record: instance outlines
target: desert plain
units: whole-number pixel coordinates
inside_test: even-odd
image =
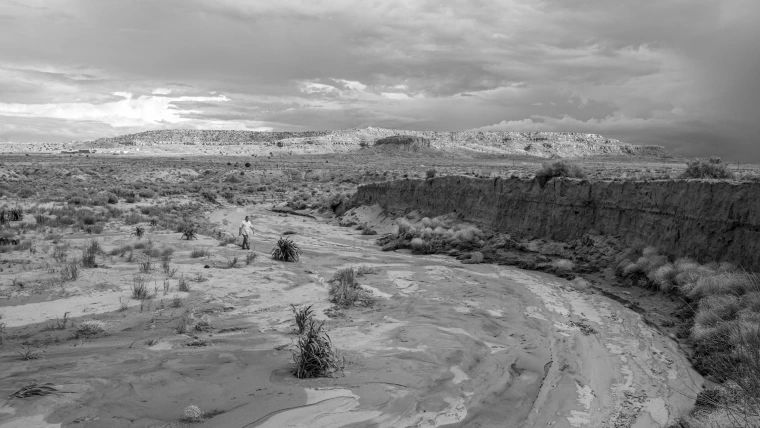
[[[0,233],[19,242],[3,246],[0,255],[0,427],[495,427],[669,427],[690,411],[707,382],[690,363],[688,344],[678,332],[687,322],[676,314],[684,302],[621,282],[609,265],[586,269],[566,269],[568,248],[548,251],[554,243],[536,236],[514,239],[533,262],[497,262],[472,251],[417,251],[417,247],[386,249],[377,238],[399,235],[403,222],[422,224],[436,217],[415,206],[400,211],[380,204],[357,205],[351,200],[359,185],[399,180],[426,180],[432,176],[503,177],[530,180],[551,156],[492,152],[386,151],[364,147],[326,153],[252,151],[245,145],[236,153],[198,153],[180,144],[116,148],[104,142],[90,153],[60,153],[60,147],[4,153],[0,159],[0,206],[21,216],[3,223]],[[685,169],[682,158],[612,155],[576,157],[575,162],[597,180],[667,180]],[[293,313],[309,307],[334,347],[341,367],[324,376],[298,379],[294,374],[299,335]],[[346,306],[331,301],[337,271],[353,271],[365,299]],[[500,232],[465,216],[452,217],[459,231],[477,230],[475,247],[497,239]],[[273,260],[271,252],[282,237],[301,247],[298,261]],[[250,250],[241,249],[238,228],[245,215],[250,217],[255,231]],[[736,165],[737,173],[753,174],[754,167]],[[592,246],[605,247],[604,238],[595,233]],[[201,413],[196,419],[186,413],[191,405]]]

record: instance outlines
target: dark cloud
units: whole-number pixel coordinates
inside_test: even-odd
[[[760,95],[760,25],[760,2],[753,0],[644,0],[637,2],[602,2],[595,0],[539,0],[367,1],[360,7],[348,0],[321,2],[282,0],[275,2],[177,0],[120,2],[7,0],[0,7],[0,138],[8,140],[81,139],[163,127],[227,127],[231,129],[328,129],[365,126],[442,130],[499,129],[598,132],[633,143],[660,144],[686,155],[716,154],[760,160],[760,148],[753,146],[760,128],[755,113]]]

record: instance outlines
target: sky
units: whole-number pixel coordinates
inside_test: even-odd
[[[336,0],[0,0],[0,141],[35,142],[87,140],[155,129],[323,130],[373,126],[413,130],[551,131],[596,133],[628,143],[661,145],[677,154],[696,157],[716,155],[730,160],[760,162],[760,0],[372,0],[360,1]]]

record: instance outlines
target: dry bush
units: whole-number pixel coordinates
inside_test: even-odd
[[[544,163],[541,169],[536,173],[536,177],[542,187],[550,180],[555,177],[586,178],[587,176],[581,167],[566,161],[559,161],[552,163]]]
[[[194,405],[188,405],[183,411],[182,421],[192,423],[204,422],[204,413],[198,406]]]
[[[210,252],[208,248],[199,248],[195,247],[191,252],[190,258],[195,258],[206,257],[210,256]]]
[[[664,292],[669,292],[676,289],[675,279],[678,272],[673,264],[669,263],[650,270],[647,274],[647,278],[660,290]]]
[[[734,173],[728,169],[728,165],[719,158],[714,157],[707,160],[697,160],[687,163],[687,169],[681,174],[680,178],[693,179],[734,179],[735,177]]]
[[[745,272],[724,272],[711,275],[706,275],[698,278],[692,287],[685,292],[686,296],[693,300],[697,301],[708,296],[728,294],[740,296],[757,289],[758,278],[754,274],[750,274]]]
[[[361,288],[356,280],[357,275],[353,267],[341,269],[336,272],[331,280],[331,285],[329,291],[329,301],[341,307],[345,308],[359,304],[366,306],[371,306],[374,301],[372,294]]]
[[[462,263],[467,264],[479,264],[483,262],[484,261],[484,257],[483,253],[477,251],[475,252],[470,253],[469,258],[462,261]]]
[[[550,262],[550,264],[555,270],[565,272],[572,272],[575,268],[575,264],[571,260],[565,259],[558,259]]]
[[[107,327],[105,323],[101,321],[97,320],[85,320],[77,325],[76,332],[77,336],[89,336],[104,333],[107,331]]]
[[[368,274],[375,274],[379,272],[378,268],[365,265],[361,265],[356,268],[356,277],[360,277],[364,276]]]

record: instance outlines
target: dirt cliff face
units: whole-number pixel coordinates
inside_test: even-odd
[[[702,261],[730,261],[750,270],[760,270],[760,184],[699,181],[594,181],[571,179],[552,179],[542,188],[536,180],[504,179],[480,179],[457,176],[451,176],[425,180],[407,180],[360,185],[352,203],[356,205],[380,204],[385,207],[418,209],[431,216],[457,211],[466,218],[518,236],[544,237],[562,241],[578,238],[591,231],[619,236],[628,243],[639,241],[658,247],[676,256],[690,256]]]

